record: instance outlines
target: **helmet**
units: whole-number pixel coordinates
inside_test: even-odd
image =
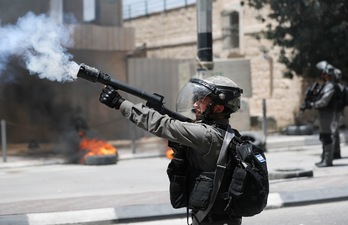
[[[333,71],[335,78],[335,79],[340,80],[341,80],[342,76],[342,73],[340,69],[336,68],[335,67]]]
[[[222,76],[213,76],[203,80],[196,78],[192,78],[181,90],[178,96],[177,101],[176,110],[180,113],[189,118],[194,119],[195,115],[193,106],[196,101],[200,99],[204,99],[206,96],[210,96],[215,104],[222,105],[225,107],[223,113],[230,115],[232,113],[236,112],[240,107],[240,98],[243,90],[238,87],[233,81],[226,77]]]
[[[321,71],[321,73],[330,75],[334,75],[334,70],[335,68],[330,64],[326,61],[321,61],[316,64],[317,69]]]

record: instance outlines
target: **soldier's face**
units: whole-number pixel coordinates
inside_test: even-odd
[[[201,119],[203,114],[207,107],[211,102],[211,98],[208,96],[204,97],[206,98],[201,98],[196,101],[193,106],[195,110],[196,119]]]
[[[332,76],[328,74],[324,73],[321,74],[321,78],[323,81],[327,81],[332,79]]]

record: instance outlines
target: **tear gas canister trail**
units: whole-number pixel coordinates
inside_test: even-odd
[[[8,65],[10,59],[15,57],[23,61],[25,68],[29,71],[31,75],[37,75],[42,79],[48,79],[52,81],[65,82],[76,80],[76,74],[79,68],[78,64],[71,60],[73,56],[67,52],[67,47],[73,47],[73,42],[71,38],[72,29],[56,21],[45,14],[37,15],[29,11],[26,15],[18,19],[16,23],[3,26],[0,26],[0,79]]]

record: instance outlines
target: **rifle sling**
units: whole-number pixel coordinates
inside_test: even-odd
[[[209,204],[206,210],[201,210],[196,213],[194,217],[200,224],[210,211],[215,201],[218,194],[227,165],[227,150],[229,145],[231,141],[235,135],[233,131],[229,125],[225,133],[223,144],[221,148],[217,163],[217,167],[215,171],[213,186],[213,189],[211,194],[211,198],[209,202]]]

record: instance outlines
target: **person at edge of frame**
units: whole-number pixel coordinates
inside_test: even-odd
[[[100,102],[110,107],[119,110],[123,116],[139,127],[157,136],[185,146],[186,150],[184,153],[179,151],[175,153],[174,157],[181,157],[176,154],[184,154],[189,163],[190,169],[208,172],[214,172],[216,168],[217,160],[223,143],[225,132],[229,123],[229,119],[231,114],[239,110],[240,106],[240,99],[242,91],[231,79],[221,76],[212,76],[203,80],[196,78],[191,79],[182,89],[179,94],[177,100],[177,111],[188,118],[192,118],[194,122],[183,122],[157,112],[157,111],[142,104],[135,104],[122,98],[115,90],[108,86],[105,87],[100,95]],[[238,225],[242,224],[242,218],[238,216],[228,215],[223,212],[216,213],[212,213],[214,207],[200,224],[203,225]],[[195,218],[195,211],[192,209],[192,217],[193,225],[199,224]]]
[[[314,164],[318,167],[328,167],[333,166],[333,156],[334,152],[333,141],[333,135],[336,129],[338,129],[338,103],[337,99],[338,87],[334,81],[334,67],[325,61],[322,61],[316,64],[316,66],[321,72],[320,77],[323,83],[320,88],[317,99],[314,101],[309,103],[310,106],[318,111],[319,121],[319,138],[322,144],[322,150],[321,161]]]
[[[344,110],[344,106],[342,107],[338,107],[338,111],[337,120],[338,125],[334,131],[333,136],[333,146],[334,150],[333,159],[339,159],[343,158],[341,157],[340,138],[340,125],[343,118]],[[341,81],[342,79],[342,72],[338,68],[334,68],[334,80],[340,89],[339,89],[344,95],[344,91],[345,87]]]

